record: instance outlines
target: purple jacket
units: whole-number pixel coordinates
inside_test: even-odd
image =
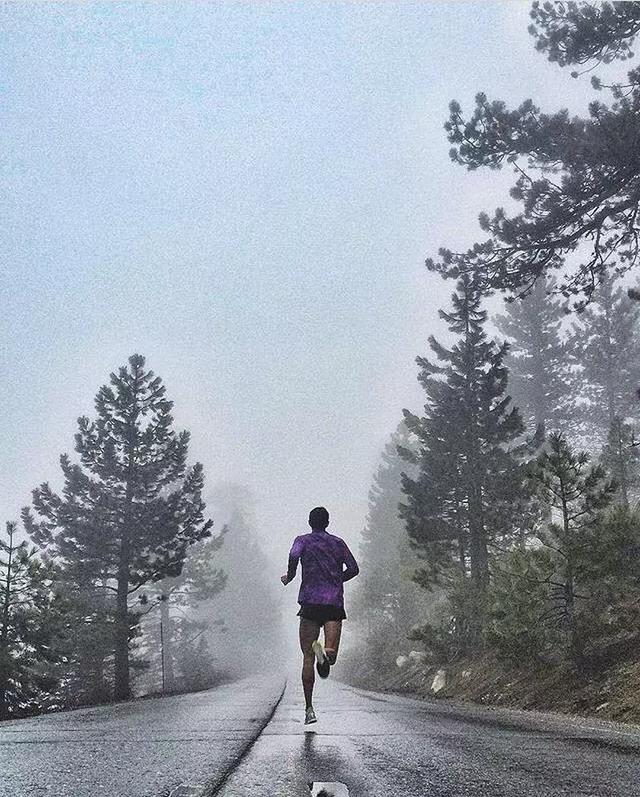
[[[356,576],[359,570],[355,559],[345,542],[340,538],[329,533],[323,529],[314,529],[309,533],[296,537],[290,550],[288,564],[288,581],[292,581],[296,574],[298,561],[302,562],[302,581],[298,597],[299,604],[319,604],[344,606],[343,583]]]

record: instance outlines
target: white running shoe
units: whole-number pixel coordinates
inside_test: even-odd
[[[330,669],[330,665],[323,646],[318,640],[317,640],[312,643],[312,649],[316,658],[316,669],[320,677],[324,679],[328,677]]]
[[[317,722],[317,718],[314,711],[313,707],[310,706],[305,709],[305,719],[304,724],[306,725],[311,724]]]

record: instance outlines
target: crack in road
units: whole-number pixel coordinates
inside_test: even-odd
[[[212,789],[206,792],[202,797],[216,797],[222,790],[225,784],[247,756],[265,729],[271,721],[283,698],[287,688],[288,683],[285,679],[281,692],[278,698],[275,702],[270,712],[264,720],[258,727],[257,731],[254,736],[245,747],[237,758],[234,764]]]
[[[219,776],[205,784],[195,784],[183,783],[173,788],[169,793],[168,797],[216,797],[259,739],[262,733],[271,721],[285,693],[287,686],[287,681],[285,679],[281,692],[268,713],[260,722],[257,717],[255,720],[258,724],[255,732],[222,776]]]

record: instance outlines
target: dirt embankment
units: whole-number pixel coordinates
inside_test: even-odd
[[[394,663],[349,660],[347,680],[354,686],[382,691],[434,697],[432,686],[440,669],[436,697],[470,701],[474,703],[532,710],[557,712],[640,724],[640,660],[615,666],[598,677],[579,677],[572,671],[559,666],[509,667],[490,656],[462,662],[440,668],[429,664],[418,654],[413,654],[403,660],[401,668]]]

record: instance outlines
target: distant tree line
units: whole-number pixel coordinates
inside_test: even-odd
[[[63,485],[59,493],[46,482],[33,490],[32,505],[22,511],[22,528],[10,521],[0,539],[0,719],[64,707],[126,699],[133,695],[133,678],[147,691],[191,689],[208,685],[216,679],[213,630],[223,622],[215,617],[210,603],[225,587],[229,575],[220,565],[220,549],[226,537],[235,533],[239,520],[212,535],[212,521],[205,517],[203,465],[187,465],[189,433],[174,431],[171,402],[161,379],[146,367],[144,357],[135,355],[96,393],[94,418],[80,417],[75,438],[76,462],[65,453],[60,457]],[[242,565],[244,554],[227,557],[227,569]],[[236,531],[250,538],[252,531],[245,527]]]
[[[640,411],[640,291],[625,286],[625,276],[638,257],[637,213],[640,201],[640,165],[637,142],[640,131],[640,70],[631,69],[626,85],[605,86],[594,77],[593,89],[611,91],[613,104],[591,103],[589,119],[570,118],[566,112],[543,114],[530,99],[514,111],[480,93],[474,114],[467,120],[455,101],[447,125],[453,160],[470,168],[513,166],[518,179],[510,195],[523,206],[512,218],[501,209],[479,220],[488,237],[463,254],[442,248],[439,260],[427,260],[428,268],[457,283],[450,309],[439,311],[454,340],[449,346],[430,338],[430,357],[418,357],[419,378],[426,395],[423,413],[403,412],[407,438],[384,453],[391,484],[374,493],[365,536],[360,593],[364,598],[369,568],[383,569],[397,603],[389,610],[407,637],[422,642],[433,663],[450,662],[490,652],[506,662],[557,664],[585,677],[600,673],[613,663],[634,656],[640,637],[640,440],[636,438]],[[533,3],[531,30],[539,50],[562,66],[631,58],[630,44],[640,29],[640,3]],[[431,596],[432,606],[411,629],[403,619],[417,604],[406,596],[408,574],[399,562],[416,561],[411,579]],[[504,339],[496,341],[484,301],[497,289],[507,293],[504,313],[492,320]]]

